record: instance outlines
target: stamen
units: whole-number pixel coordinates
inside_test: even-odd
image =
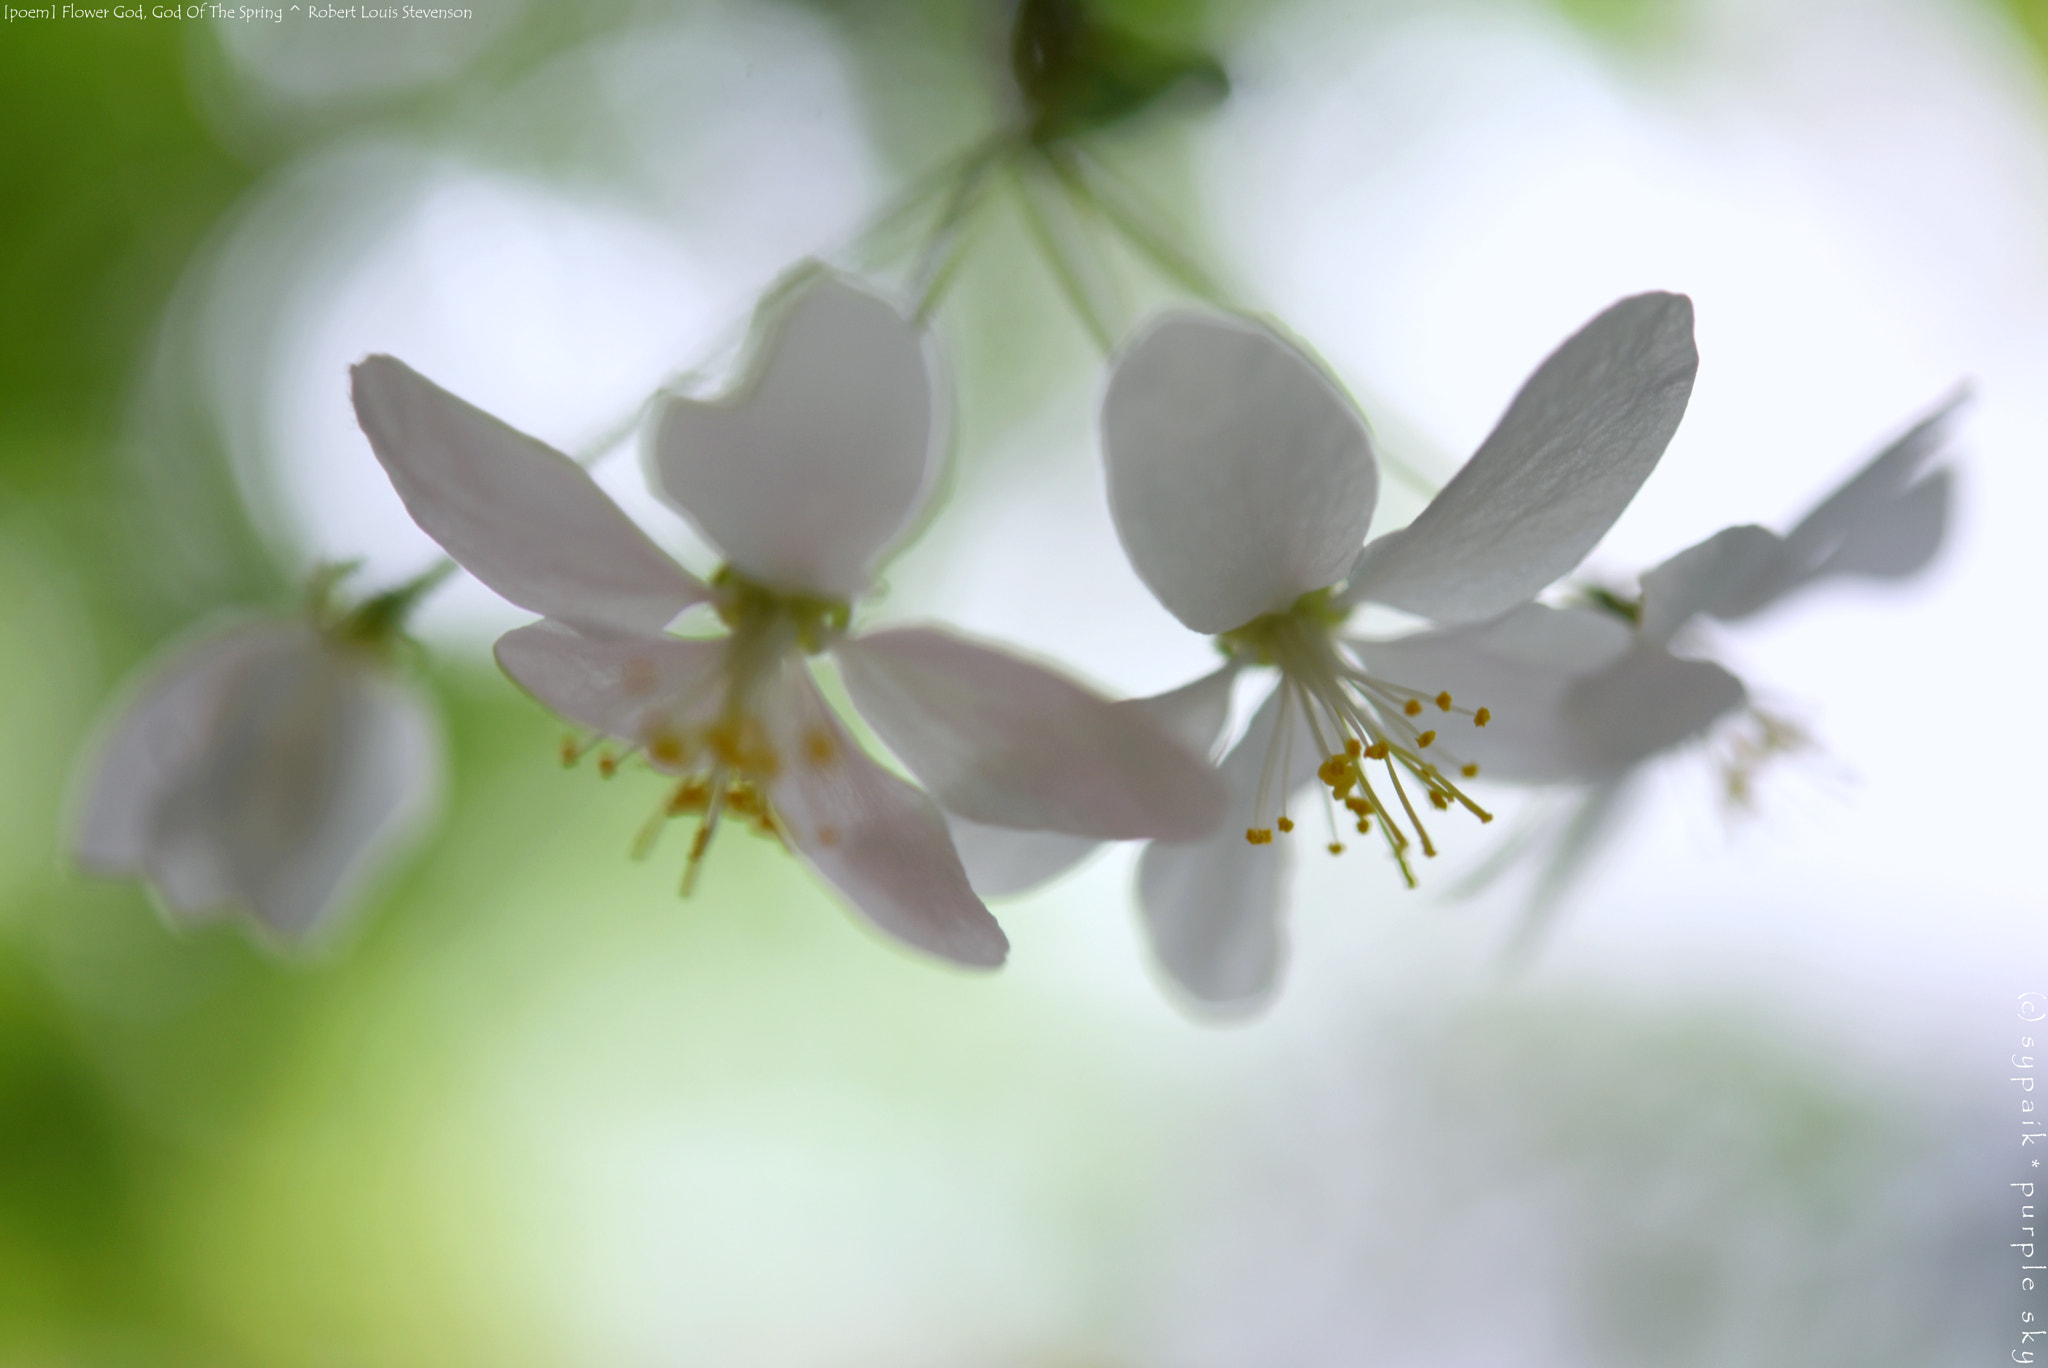
[[[566,734],[561,738],[558,754],[563,768],[574,768],[586,754],[604,740],[603,735],[594,735],[586,740],[580,740],[573,734]]]
[[[1283,834],[1292,832],[1295,824],[1289,817],[1282,815],[1276,821],[1277,828]]]
[[[1437,853],[1424,825],[1409,799],[1400,780],[1398,772],[1390,762],[1387,766],[1389,775],[1402,806],[1415,829],[1425,857],[1434,858]]]
[[[1415,698],[1409,698],[1403,706],[1402,711],[1408,716],[1415,716],[1420,714],[1423,709],[1422,701]]]
[[[1438,694],[1434,700],[1441,711],[1448,712],[1452,709],[1453,697],[1447,690]]]
[[[1473,720],[1476,726],[1485,727],[1491,719],[1490,709],[1482,706],[1476,710]]]
[[[1433,730],[1420,733],[1416,741],[1417,748],[1426,748],[1433,743],[1437,734]]]

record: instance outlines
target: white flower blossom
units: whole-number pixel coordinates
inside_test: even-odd
[[[960,965],[997,966],[1008,942],[969,884],[932,799],[863,754],[820,695],[806,657],[830,651],[860,713],[941,804],[981,821],[1109,838],[1202,835],[1218,820],[1223,797],[1209,770],[1162,732],[1048,669],[945,631],[911,626],[849,635],[851,606],[930,493],[944,444],[922,334],[887,304],[830,276],[818,276],[774,312],[751,373],[727,401],[664,400],[647,453],[655,489],[727,557],[708,584],[673,562],[568,458],[451,396],[389,357],[372,357],[354,368],[355,406],[364,431],[416,521],[487,586],[547,619],[503,636],[496,655],[510,677],[566,720],[624,743],[676,782],[656,820],[689,812],[699,818],[684,889],[725,813],[783,839],[879,930]],[[729,631],[717,639],[683,639],[665,630],[681,612],[708,603]]]
[[[1397,681],[1429,680],[1494,699],[1501,719],[1470,747],[1491,778],[1533,784],[1577,786],[1581,792],[1539,880],[1518,944],[1526,945],[1570,883],[1618,827],[1630,787],[1642,767],[1748,712],[1755,726],[1736,738],[1725,777],[1731,799],[1746,799],[1754,765],[1801,742],[1798,728],[1752,708],[1744,682],[1712,660],[1679,653],[1702,618],[1729,624],[1757,617],[1814,583],[1836,577],[1893,580],[1914,576],[1930,563],[1945,537],[1954,478],[1949,468],[1925,469],[1945,443],[1963,394],[1956,394],[1871,458],[1782,535],[1753,524],[1727,527],[1642,574],[1638,599],[1601,592],[1574,606],[1523,605],[1496,621],[1361,645],[1361,658],[1377,673]]]
[[[1201,1005],[1224,1012],[1256,1008],[1275,987],[1283,952],[1284,835],[1295,829],[1288,798],[1319,777],[1330,851],[1341,853],[1347,833],[1374,833],[1412,882],[1411,851],[1435,854],[1422,812],[1459,806],[1489,820],[1459,784],[1477,772],[1460,750],[1492,717],[1441,688],[1398,685],[1366,669],[1343,626],[1353,607],[1373,601],[1451,625],[1495,618],[1573,568],[1619,515],[1659,459],[1684,410],[1696,366],[1689,300],[1653,293],[1618,302],[1565,343],[1526,383],[1485,443],[1410,526],[1361,546],[1377,499],[1377,468],[1366,426],[1350,400],[1297,346],[1250,320],[1177,313],[1154,322],[1118,360],[1102,408],[1110,509],[1134,568],[1163,604],[1193,630],[1216,634],[1230,661],[1211,679],[1146,705],[1206,718],[1212,742],[1222,715],[1196,706],[1247,664],[1275,667],[1277,684],[1220,765],[1231,808],[1216,833],[1195,842],[1154,841],[1141,856],[1139,906],[1161,964]],[[1042,838],[1033,852],[972,831],[960,839],[994,883],[1028,886],[1030,857],[1073,857]]]
[[[296,947],[334,932],[376,870],[424,823],[438,791],[442,749],[433,716],[416,692],[396,678],[382,644],[329,624],[287,620],[255,622],[209,633],[175,650],[148,672],[106,736],[89,768],[73,842],[74,858],[90,873],[146,879],[174,923],[197,924],[231,913],[246,914],[277,944]]]

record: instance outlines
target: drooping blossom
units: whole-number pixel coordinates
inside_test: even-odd
[[[664,400],[647,451],[654,488],[727,557],[707,583],[660,551],[572,460],[441,390],[391,357],[372,357],[354,368],[355,406],[364,431],[415,520],[487,586],[545,619],[500,638],[497,659],[515,682],[568,721],[621,743],[674,781],[658,819],[691,813],[699,821],[687,860],[686,891],[722,818],[735,817],[783,840],[879,930],[961,965],[995,966],[1006,957],[1007,939],[969,885],[934,801],[983,821],[1111,838],[1201,835],[1218,819],[1222,794],[1207,768],[1159,730],[1051,670],[956,634],[921,626],[849,634],[853,606],[932,490],[944,442],[923,335],[884,301],[820,274],[771,310],[750,374],[725,401]],[[871,760],[847,734],[815,683],[809,658],[829,651],[860,713],[933,797]],[[727,629],[719,638],[683,638],[666,630],[682,612],[707,604]]]
[[[443,762],[438,727],[425,701],[400,676],[393,659],[395,619],[378,611],[386,596],[349,615],[250,622],[209,632],[175,649],[145,672],[88,766],[73,842],[74,857],[88,873],[144,879],[173,923],[191,926],[235,913],[247,917],[274,944],[297,948],[336,932],[382,865],[417,833],[434,806]]]
[[[1760,616],[1812,585],[1835,577],[1895,581],[1919,574],[1936,556],[1946,532],[1954,476],[1948,467],[1927,468],[1949,440],[1960,392],[1865,462],[1782,535],[1752,524],[1727,527],[1642,574],[1638,597],[1597,590],[1569,606],[1524,605],[1496,621],[1362,645],[1362,657],[1374,671],[1392,679],[1441,681],[1454,690],[1485,691],[1503,720],[1472,742],[1473,753],[1495,780],[1573,787],[1576,796],[1549,848],[1515,946],[1526,949],[1570,885],[1621,826],[1635,781],[1650,762],[1716,733],[1729,733],[1724,782],[1731,801],[1746,802],[1756,766],[1805,742],[1798,726],[1753,706],[1742,680],[1701,653],[1700,620],[1734,624]]]
[[[1378,602],[1447,625],[1495,619],[1574,567],[1619,515],[1661,456],[1684,410],[1696,366],[1689,300],[1650,293],[1616,303],[1558,349],[1526,383],[1485,443],[1411,525],[1361,546],[1377,499],[1377,467],[1367,429],[1355,406],[1299,347],[1252,321],[1175,312],[1155,321],[1119,358],[1104,399],[1102,422],[1110,507],[1137,574],[1186,626],[1215,635],[1228,660],[1215,675],[1174,695],[1123,706],[1164,708],[1216,735],[1222,713],[1200,707],[1245,667],[1272,667],[1275,686],[1219,766],[1231,804],[1217,832],[1199,841],[1154,841],[1140,859],[1137,896],[1159,962],[1196,1001],[1215,1011],[1248,1011],[1270,995],[1280,971],[1287,846],[1298,824],[1289,802],[1314,779],[1325,789],[1315,840],[1340,854],[1355,834],[1381,844],[1412,883],[1412,856],[1436,853],[1424,816],[1456,807],[1490,820],[1462,785],[1477,773],[1464,748],[1497,713],[1481,696],[1387,680],[1366,666],[1345,623],[1356,606]],[[960,840],[992,880],[1014,890],[1075,853],[1041,837],[1028,850],[996,833],[965,832]]]

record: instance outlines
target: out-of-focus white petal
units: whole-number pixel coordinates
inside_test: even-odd
[[[838,725],[801,662],[791,661],[774,688],[769,724],[778,752],[788,758],[768,786],[776,816],[793,847],[873,925],[898,941],[963,966],[992,968],[1004,962],[1009,944],[1001,929],[973,891],[951,843],[944,819],[926,796],[866,757]]]
[[[937,630],[906,627],[840,642],[835,651],[849,695],[879,736],[945,808],[978,822],[1110,839],[1199,836],[1211,830],[1222,811],[1224,796],[1213,771],[1137,711],[1121,709],[1060,675],[1016,656]]]
[[[958,852],[974,889],[985,898],[1013,896],[1035,889],[1079,864],[1100,845],[1098,839],[1061,833],[992,826],[949,814],[947,820]],[[1228,718],[1231,687],[1240,667],[1232,660],[1214,672],[1177,689],[1159,695],[1116,702],[1112,709],[1144,717],[1196,755],[1210,754]]]
[[[1499,616],[1576,566],[1626,507],[1662,455],[1684,412],[1697,366],[1691,302],[1682,295],[1652,293],[1625,299],[1602,313],[1549,357],[1528,380],[1485,443],[1409,527],[1375,540],[1359,555],[1343,600],[1388,604],[1449,625]]]
[[[434,719],[412,690],[384,677],[374,664],[329,653],[333,674],[310,694],[325,698],[325,718],[304,713],[304,699],[271,692],[292,686],[285,677],[251,681],[238,703],[247,724],[262,728],[241,761],[249,769],[222,784],[219,839],[252,911],[282,942],[293,944],[331,934],[356,901],[361,885],[394,847],[406,841],[434,804],[440,775],[441,745]]]
[[[1113,707],[1129,711],[1149,721],[1196,756],[1211,756],[1229,718],[1232,687],[1240,670],[1240,662],[1233,658],[1213,672],[1181,687],[1158,695],[1121,701]]]
[[[680,730],[689,725],[695,714],[717,707],[719,680],[727,649],[726,639],[689,640],[658,634],[632,636],[581,632],[557,622],[542,622],[513,630],[500,637],[494,650],[501,667],[519,686],[559,716],[575,724],[622,739],[641,740],[652,726],[661,725]]]
[[[470,573],[511,602],[560,621],[624,631],[658,632],[684,609],[709,597],[705,587],[650,541],[574,461],[444,391],[392,357],[371,356],[352,369],[355,411],[375,453],[415,521]]]
[[[1351,402],[1302,351],[1261,325],[1241,319],[1173,312],[1155,321],[1129,346],[1115,366],[1101,410],[1110,510],[1136,572],[1166,608],[1193,630],[1216,634],[1286,607],[1304,593],[1330,585],[1345,575],[1369,524],[1377,492],[1377,468],[1365,425]]]
[[[82,865],[97,872],[143,875],[178,921],[200,921],[236,908],[250,913],[279,941],[291,945],[332,931],[374,869],[410,834],[433,802],[441,760],[434,720],[415,693],[385,676],[379,664],[301,624],[262,624],[207,638],[181,653],[148,685],[110,739],[81,817],[76,849]]]
[[[1833,553],[1822,562],[1816,574],[1902,579],[1920,571],[1935,557],[1945,537],[1952,494],[1952,473],[1943,469],[1932,474],[1892,500],[1870,512],[1853,524]]]
[[[1884,509],[1912,486],[1926,461],[1940,451],[1950,438],[1955,415],[1969,397],[1968,387],[1962,387],[1875,456],[1810,511],[1785,537],[1793,571],[1802,576],[1817,569],[1860,522]]]
[[[1665,643],[1696,614],[1716,615],[1740,605],[1761,603],[1781,593],[1788,582],[1790,569],[1784,543],[1776,534],[1756,525],[1731,526],[1677,554],[1641,577],[1642,611],[1640,630],[1650,642]]]
[[[1702,734],[1713,722],[1745,704],[1747,694],[1739,679],[1717,664],[1673,656],[1654,643],[1643,642],[1610,668],[1577,684],[1566,696],[1561,716],[1572,735],[1577,752],[1576,768],[1582,778],[1611,779],[1653,756]]]
[[[675,397],[665,401],[650,451],[654,485],[746,576],[779,588],[840,599],[851,599],[867,587],[878,559],[924,501],[937,467],[943,435],[934,412],[934,390],[921,333],[888,304],[832,276],[819,276],[772,315],[752,375],[730,399],[707,403]]]
[[[956,851],[975,891],[984,898],[1009,897],[1032,891],[1080,864],[1102,844],[1098,839],[1061,833],[992,826],[949,814],[946,819]]]
[[[1565,719],[1566,702],[1579,682],[1619,663],[1630,650],[1632,634],[1623,622],[1609,614],[1579,608],[1557,609],[1529,603],[1490,623],[1416,634],[1385,641],[1355,639],[1346,644],[1375,677],[1429,694],[1448,690],[1463,708],[1487,707],[1492,717],[1483,729],[1463,719],[1448,719],[1438,731],[1443,752],[1459,763],[1478,763],[1482,778],[1529,783],[1575,782],[1588,776],[1575,725]]]
[[[1222,763],[1220,771],[1229,793],[1229,806],[1216,832],[1201,841],[1186,843],[1153,842],[1141,857],[1138,876],[1139,907],[1156,957],[1173,979],[1205,1010],[1218,1015],[1245,1015],[1265,1005],[1276,987],[1285,951],[1281,916],[1291,857],[1285,835],[1273,844],[1254,846],[1246,840],[1246,828],[1268,825],[1273,813],[1259,809],[1259,791],[1286,694],[1278,689],[1258,710],[1246,731]],[[1298,735],[1284,775],[1275,760],[1268,805],[1306,785],[1322,758],[1305,735]]]
[[[236,677],[251,658],[282,649],[296,650],[305,630],[296,624],[260,623],[209,634],[172,652],[135,690],[95,755],[73,836],[73,854],[81,866],[91,873],[114,876],[142,875],[157,840],[157,808],[202,758]],[[209,859],[186,860],[175,883],[181,894],[172,906],[188,911],[223,903],[233,896],[224,874],[198,867],[218,864]]]

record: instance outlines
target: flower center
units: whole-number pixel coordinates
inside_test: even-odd
[[[680,888],[688,897],[723,816],[730,814],[761,835],[784,840],[768,791],[785,762],[763,717],[762,703],[793,650],[816,655],[846,631],[851,607],[844,602],[778,590],[748,579],[726,565],[711,578],[716,613],[730,630],[718,673],[716,705],[707,712],[698,698],[677,698],[669,708],[650,707],[635,743],[623,752],[602,751],[596,764],[601,777],[611,778],[625,761],[640,753],[652,769],[676,777],[676,783],[635,839],[634,858],[649,856],[668,821],[690,814],[698,818]],[[839,740],[821,728],[803,735],[801,761],[817,769],[837,757]],[[565,765],[574,765],[590,747],[568,738],[561,749]],[[653,668],[645,667],[645,692],[655,688]],[[628,692],[636,691],[630,662],[623,683]]]
[[[1266,845],[1296,827],[1285,806],[1295,746],[1312,746],[1323,758],[1317,770],[1333,855],[1344,853],[1337,813],[1362,836],[1377,828],[1410,888],[1417,884],[1407,854],[1414,844],[1429,858],[1437,853],[1409,790],[1411,782],[1429,806],[1443,812],[1455,802],[1486,823],[1493,817],[1460,789],[1450,772],[1465,780],[1478,776],[1478,765],[1458,763],[1451,745],[1441,743],[1434,723],[1454,716],[1482,728],[1491,720],[1488,708],[1461,708],[1447,691],[1432,695],[1373,677],[1351,656],[1335,633],[1349,614],[1324,588],[1305,595],[1284,611],[1258,618],[1217,638],[1224,653],[1279,670],[1279,714],[1261,773],[1254,820],[1268,812],[1276,786],[1280,793],[1272,826],[1256,825],[1245,831],[1249,844]],[[1381,777],[1393,806],[1374,784]]]
[[[808,654],[819,654],[845,633],[850,619],[850,605],[843,601],[780,590],[745,577],[728,564],[716,570],[709,583],[715,592],[713,604],[719,618],[733,633],[735,640],[750,635],[776,638],[781,644],[794,644]]]

